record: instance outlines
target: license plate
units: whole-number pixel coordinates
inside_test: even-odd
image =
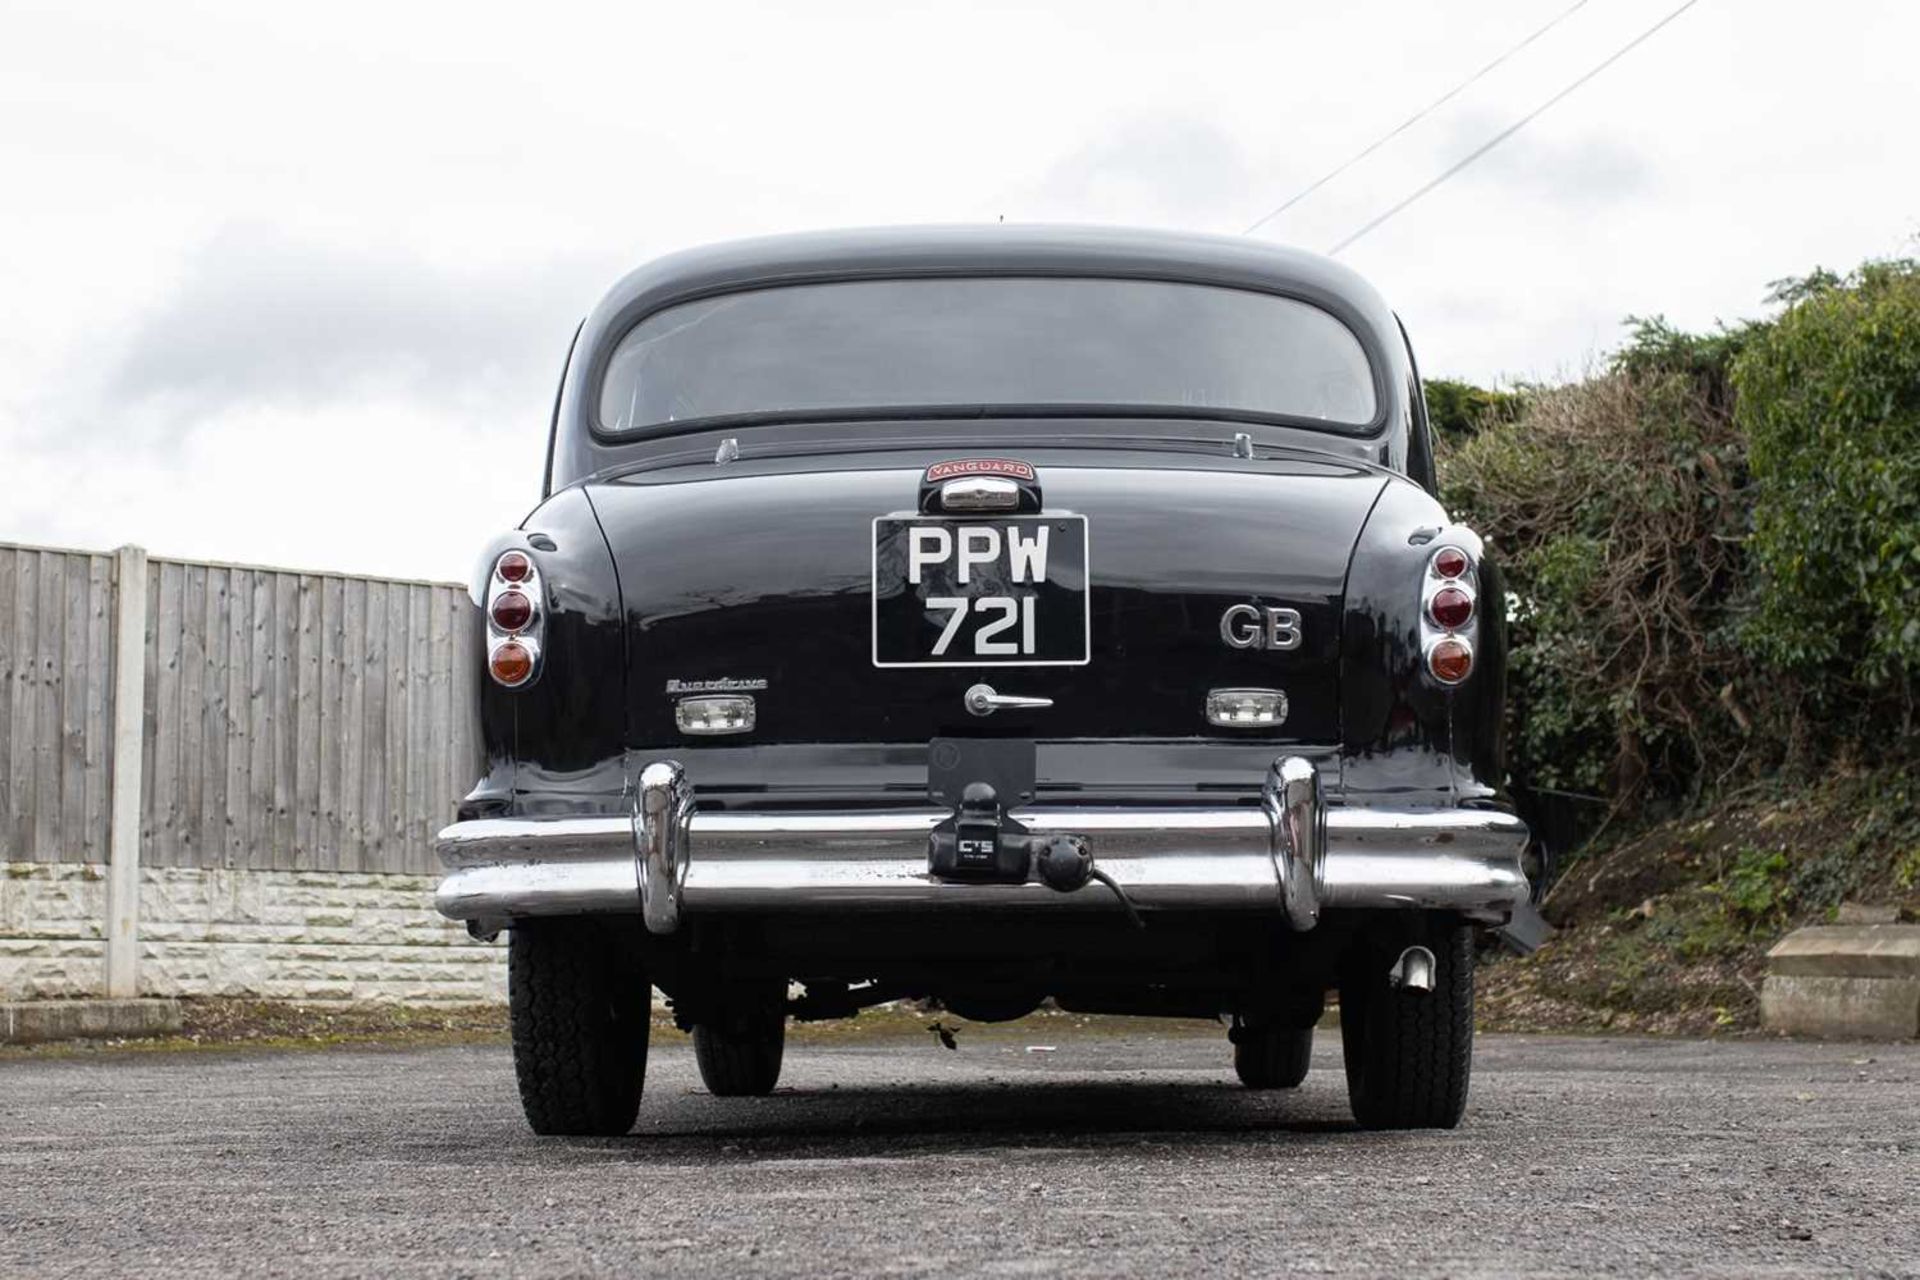
[[[1059,666],[1087,664],[1090,657],[1087,527],[1085,516],[1039,515],[973,519],[883,516],[873,521],[873,663],[879,667]]]

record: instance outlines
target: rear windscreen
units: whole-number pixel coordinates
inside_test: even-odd
[[[599,399],[602,429],[626,433],[702,419],[766,414],[1007,409],[1163,410],[1189,416],[1217,409],[1363,430],[1377,415],[1375,384],[1367,356],[1353,332],[1326,311],[1293,299],[1244,290],[1173,282],[1084,278],[973,278],[862,281],[789,286],[733,293],[666,308],[643,319],[622,339],[609,360]]]

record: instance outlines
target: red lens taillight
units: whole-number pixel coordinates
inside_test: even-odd
[[[534,612],[532,602],[526,594],[518,590],[507,590],[496,596],[491,604],[491,614],[494,624],[502,630],[509,632],[517,632],[525,628],[532,620]]]
[[[517,686],[525,682],[533,673],[534,659],[531,650],[517,640],[507,640],[494,647],[489,656],[489,667],[492,677],[501,684],[510,687]]]
[[[1473,652],[1471,646],[1461,638],[1448,636],[1434,643],[1428,651],[1427,659],[1430,672],[1437,679],[1446,684],[1456,684],[1467,678],[1473,668]]]
[[[1457,629],[1470,622],[1474,611],[1474,599],[1470,593],[1458,587],[1449,586],[1442,588],[1432,595],[1428,607],[1430,616],[1436,624],[1450,630]]]
[[[1468,551],[1457,545],[1442,545],[1433,550],[1428,561],[1428,576],[1423,585],[1424,614],[1422,625],[1426,666],[1432,678],[1444,685],[1458,685],[1472,673],[1474,659],[1472,639],[1476,634],[1476,563]]]
[[[1442,547],[1433,554],[1431,564],[1434,572],[1438,577],[1451,579],[1463,577],[1471,567],[1471,560],[1463,550],[1455,547]]]
[[[487,585],[484,608],[488,638],[488,671],[495,683],[512,689],[530,683],[538,673],[545,640],[545,623],[539,602],[544,598],[539,568],[527,552],[515,549],[502,552],[495,561],[493,576]]]
[[[496,565],[496,571],[503,580],[513,583],[520,583],[526,581],[532,573],[532,563],[524,553],[517,551],[508,551],[499,558]]]

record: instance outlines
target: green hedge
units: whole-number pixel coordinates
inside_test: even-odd
[[[1920,263],[1874,263],[1843,279],[1824,272],[1775,287],[1786,308],[1777,319],[1705,335],[1685,334],[1656,319],[1634,321],[1631,339],[1598,376],[1502,402],[1446,387],[1439,396],[1459,422],[1441,441],[1442,494],[1452,512],[1485,534],[1508,571],[1512,628],[1510,724],[1514,775],[1523,784],[1620,800],[1652,794],[1684,795],[1789,763],[1814,764],[1837,755],[1916,755],[1912,677],[1920,667]]]
[[[1733,366],[1738,425],[1748,439],[1755,486],[1751,558],[1757,577],[1757,607],[1744,637],[1755,655],[1803,677],[1836,711],[1859,710],[1885,691],[1908,689],[1920,662],[1920,263],[1870,264],[1852,277],[1817,288],[1754,338]]]

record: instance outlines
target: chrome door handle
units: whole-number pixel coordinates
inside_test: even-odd
[[[1052,698],[1003,695],[998,693],[989,685],[981,683],[969,688],[964,695],[964,705],[969,712],[977,716],[988,716],[1001,709],[1035,709],[1052,707]]]

